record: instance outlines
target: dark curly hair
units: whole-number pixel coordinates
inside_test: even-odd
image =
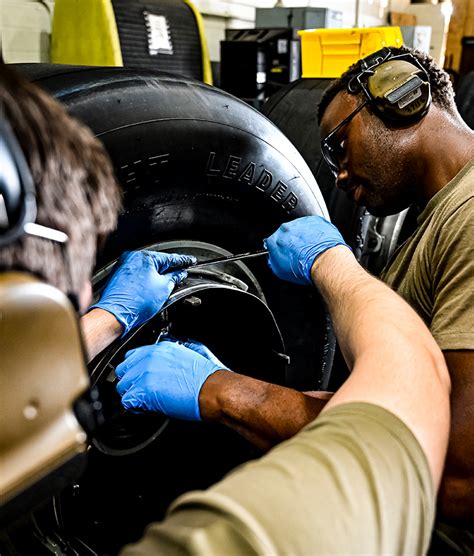
[[[389,47],[389,50],[395,55],[410,53],[418,60],[427,73],[429,77],[431,88],[432,100],[434,104],[451,112],[455,111],[454,90],[448,74],[436,64],[436,62],[430,56],[423,52],[403,46],[401,47]],[[318,123],[320,123],[324,113],[329,104],[339,92],[344,91],[348,92],[347,87],[351,79],[360,72],[359,62],[356,62],[345,72],[337,79],[333,81],[324,92],[318,107]],[[352,94],[364,94],[362,93],[349,93]]]

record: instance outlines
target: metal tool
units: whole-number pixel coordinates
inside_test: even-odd
[[[213,259],[201,261],[187,265],[183,267],[178,268],[174,267],[168,269],[165,273],[174,271],[179,270],[184,270],[198,268],[206,266],[214,265],[214,264],[231,262],[246,259],[253,258],[264,255],[268,254],[268,249],[263,249],[258,251],[234,255],[225,256]]]

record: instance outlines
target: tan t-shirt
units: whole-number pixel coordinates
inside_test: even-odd
[[[409,429],[395,415],[380,407],[365,403],[349,403],[328,410],[289,440],[279,445],[258,461],[245,464],[207,491],[184,494],[172,506],[165,522],[151,525],[139,543],[125,547],[121,556],[181,555],[186,554],[207,556],[254,555],[364,555],[425,554],[428,545],[434,516],[434,492],[427,460],[419,444]]]
[[[418,229],[397,251],[381,275],[381,279],[402,296],[418,313],[426,323],[442,350],[474,349],[474,158],[442,189],[431,199],[418,219]]]

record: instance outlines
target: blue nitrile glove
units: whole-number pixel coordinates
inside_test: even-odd
[[[311,272],[312,265],[317,257],[327,250],[338,245],[343,245],[348,247],[337,228],[328,221],[319,216],[307,216],[282,224],[277,231],[263,242],[269,253],[269,266],[278,278],[291,282],[303,285],[312,285]]]
[[[123,336],[128,333],[132,328],[144,323],[156,315],[167,300],[175,286],[183,281],[188,276],[186,271],[171,272],[164,275],[159,274],[170,268],[178,268],[195,262],[195,257],[177,254],[170,254],[145,250],[123,253],[119,260],[118,266],[109,280],[98,302],[90,308],[99,308],[107,311],[114,315],[124,328]]]
[[[117,366],[116,373],[118,379],[117,390],[122,397],[122,403],[125,408],[131,410],[141,410],[158,411],[170,417],[186,420],[201,420],[199,404],[199,394],[204,383],[210,375],[219,370],[229,370],[201,343],[190,341],[182,342],[166,338],[159,343],[142,347],[127,352],[124,362]]]

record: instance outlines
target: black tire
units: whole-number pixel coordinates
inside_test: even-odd
[[[334,179],[326,166],[321,164],[321,154],[318,147],[321,141],[320,130],[317,117],[317,109],[323,93],[332,79],[316,78],[314,79],[299,79],[282,88],[268,99],[262,108],[262,113],[266,115],[278,128],[282,130],[302,155],[315,177],[319,176],[318,184],[327,203],[334,188]]]
[[[117,68],[77,68],[65,66],[21,65],[20,69],[64,104],[69,112],[91,128],[108,150],[124,192],[124,209],[117,228],[100,254],[97,267],[102,267],[125,251],[163,241],[186,239],[211,243],[235,253],[261,249],[263,240],[283,222],[301,216],[327,213],[323,198],[309,169],[301,156],[282,133],[267,119],[251,107],[228,94],[189,79],[148,71]],[[131,458],[117,456],[112,463],[110,457],[91,450],[88,474],[82,479],[80,496],[63,497],[61,502],[65,515],[83,516],[74,525],[73,532],[94,545],[112,551],[140,534],[148,519],[156,519],[176,495],[191,488],[205,487],[236,463],[234,455],[218,453],[225,444],[218,431],[206,434],[201,427],[175,421],[159,438],[159,446],[151,445]],[[334,345],[332,332],[326,321],[326,311],[315,289],[296,286],[276,280],[263,258],[248,263],[260,285],[281,329],[291,363],[285,384],[302,389],[325,388],[329,381]],[[195,463],[191,474],[190,453],[203,453],[210,458],[221,458],[221,462],[204,474],[206,460]],[[244,447],[241,439],[234,435],[235,450],[247,458],[257,455]],[[147,492],[148,504],[141,507],[136,498],[136,492]],[[121,479],[135,474],[131,488]],[[98,514],[102,525],[98,530],[91,523]],[[133,520],[125,520],[127,507],[133,509]],[[157,483],[153,482],[151,463],[156,475]]]
[[[124,209],[117,228],[100,254],[96,267],[100,268],[127,250],[169,240],[191,240],[212,243],[235,253],[261,249],[263,240],[283,222],[297,217],[316,214],[327,215],[325,203],[309,168],[288,139],[267,119],[251,107],[226,93],[192,80],[151,71],[116,68],[80,68],[44,65],[20,65],[22,71],[63,103],[72,114],[91,128],[108,150],[124,192]],[[80,495],[63,496],[61,503],[65,514],[78,516],[72,532],[103,550],[114,550],[139,535],[148,519],[157,519],[176,495],[186,490],[205,487],[237,463],[233,455],[221,453],[224,445],[219,432],[205,433],[202,426],[175,422],[155,442],[133,456],[111,458],[91,449],[88,473],[81,482]],[[259,283],[281,330],[291,362],[285,384],[300,389],[325,388],[329,380],[334,347],[333,331],[328,327],[326,311],[316,290],[281,282],[273,276],[263,258],[247,263]],[[252,458],[236,433],[232,438],[238,452]],[[220,457],[220,462],[205,474],[206,460]],[[136,492],[146,492],[147,503],[143,506],[136,498]],[[132,473],[134,484],[130,489],[123,479]],[[102,525],[96,529],[92,523],[98,514]],[[133,520],[126,520],[127,509],[133,512]]]
[[[157,72],[118,68],[82,68],[63,66],[22,64],[19,69],[65,104],[71,114],[89,126],[105,145],[111,157],[124,192],[125,209],[120,218],[118,229],[110,238],[99,258],[98,268],[124,251],[165,240],[185,238],[217,243],[232,252],[242,252],[262,248],[262,241],[283,222],[304,215],[327,214],[324,201],[311,172],[298,152],[282,133],[257,111],[227,93],[191,80]],[[328,347],[324,310],[316,291],[279,282],[269,271],[264,260],[256,261],[252,265],[281,328],[292,363],[287,384],[297,388],[324,388],[328,381],[332,352]]]

